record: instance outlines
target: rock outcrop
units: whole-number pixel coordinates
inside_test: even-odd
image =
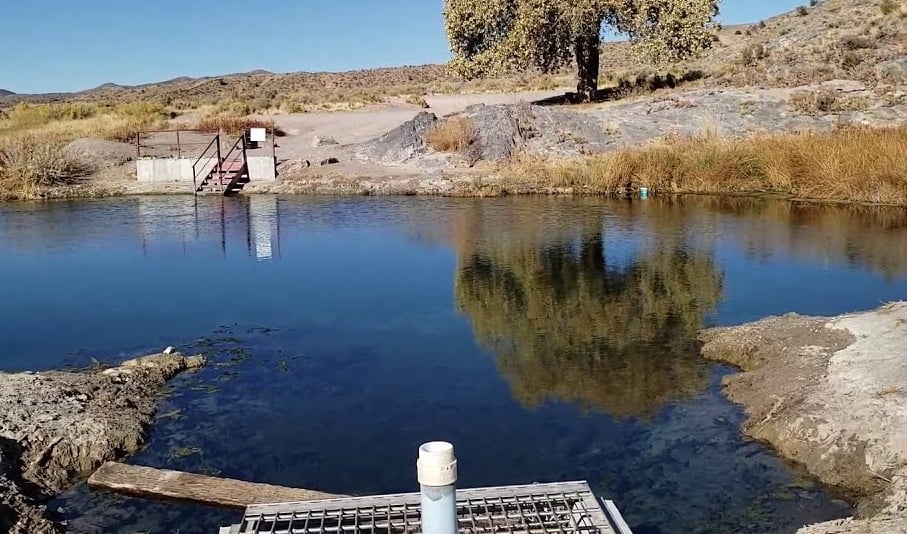
[[[90,372],[0,373],[0,528],[14,534],[40,534],[60,531],[46,515],[42,502],[68,488],[75,480],[88,474],[104,462],[137,452],[145,440],[156,409],[156,398],[161,387],[179,372],[202,366],[205,361],[203,357],[187,357],[174,352],[130,360],[117,367]]]
[[[799,462],[825,482],[845,488],[859,496],[860,518],[815,525],[801,530],[802,534],[824,534],[850,532],[907,533],[907,358],[907,301],[885,306],[877,310],[827,319],[791,315],[769,318],[749,325],[705,331],[701,335],[704,356],[740,367],[745,372],[726,378],[724,386],[730,399],[746,407],[748,418],[744,431],[754,438],[768,442],[784,456]]]
[[[420,112],[411,120],[406,122],[376,139],[352,147],[354,152],[354,157],[361,161],[379,163],[387,165],[396,165],[408,162],[414,158],[428,153],[426,135],[429,130],[439,120],[435,114],[427,112]]]

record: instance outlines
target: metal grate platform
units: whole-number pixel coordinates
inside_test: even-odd
[[[459,532],[473,534],[507,533],[512,534],[631,534],[613,503],[606,501],[603,509],[585,481],[457,490]],[[421,534],[420,513],[420,493],[248,506],[241,524],[220,530],[223,534]]]

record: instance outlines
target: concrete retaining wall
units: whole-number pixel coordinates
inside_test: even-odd
[[[153,159],[138,159],[137,164],[137,178],[139,182],[185,182],[190,185],[193,180],[193,165],[196,159],[184,158],[155,158]],[[248,156],[249,177],[251,182],[270,181],[275,180],[275,162],[273,157],[263,156]],[[200,175],[208,174],[215,164],[215,159],[210,159],[199,164]]]

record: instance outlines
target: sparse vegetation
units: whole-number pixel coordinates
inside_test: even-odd
[[[754,45],[744,47],[741,53],[741,60],[743,65],[750,66],[763,59],[767,56],[764,47],[760,42]]]
[[[840,46],[846,50],[856,50],[874,48],[875,44],[873,40],[867,36],[857,35],[849,35],[841,39]]]
[[[808,9],[804,6],[799,6],[796,8],[796,12],[798,16],[804,16],[808,15]]]
[[[87,174],[89,170],[86,166],[72,158],[65,150],[65,142],[56,136],[40,136],[31,134],[0,138],[0,197],[23,199],[40,198],[45,190],[51,187],[71,184],[73,180]]]
[[[798,113],[808,115],[817,115],[821,113],[834,113],[851,110],[856,111],[865,110],[868,104],[866,99],[858,97],[842,97],[832,90],[822,89],[821,90],[796,92],[790,97],[788,104],[791,109]]]
[[[907,205],[907,126],[888,129],[875,129],[864,127],[844,127],[829,133],[805,133],[766,135],[735,139],[725,139],[709,134],[694,137],[670,139],[646,148],[626,149],[615,153],[576,160],[554,162],[530,159],[517,160],[502,172],[513,183],[531,181],[539,186],[551,188],[572,188],[577,191],[604,194],[625,194],[628,183],[633,187],[646,186],[653,194],[710,193],[778,194],[799,198]]]
[[[232,136],[236,136],[251,128],[263,128],[274,129],[275,125],[274,121],[245,116],[238,117],[230,116],[219,115],[202,118],[196,125],[195,128],[202,131],[212,133],[223,132]]]
[[[411,105],[425,109],[431,108],[426,100],[423,96],[415,95],[408,95],[405,99],[406,103]]]
[[[478,135],[472,120],[466,117],[454,117],[440,122],[431,128],[426,137],[426,141],[431,148],[440,152],[453,152],[465,154],[477,143]]]
[[[898,0],[883,0],[880,5],[880,9],[883,15],[889,15],[899,10],[900,6]]]

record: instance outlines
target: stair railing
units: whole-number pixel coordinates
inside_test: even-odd
[[[247,164],[245,132],[241,136],[227,152],[221,162],[221,166],[219,174],[219,184],[223,193],[225,191],[224,180],[224,168],[228,172],[235,172],[233,178],[227,183],[227,187],[232,186],[233,182],[238,180],[242,176],[242,172]]]
[[[211,172],[215,167],[220,171],[221,162],[220,135],[217,133],[194,163],[192,167],[193,171],[193,183],[195,188],[195,192],[198,193],[199,187],[199,177],[203,181]],[[208,165],[213,158],[217,163],[212,167]]]

